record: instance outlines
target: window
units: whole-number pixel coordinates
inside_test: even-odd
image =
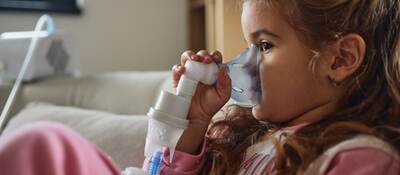
[[[83,0],[0,0],[0,9],[1,11],[10,10],[15,11],[13,10],[22,11],[47,11],[52,12],[73,13],[77,14],[81,13],[81,8],[83,4]]]

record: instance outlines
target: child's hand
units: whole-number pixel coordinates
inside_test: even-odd
[[[190,153],[195,153],[203,140],[206,131],[213,115],[218,112],[229,99],[231,94],[231,82],[229,77],[227,74],[226,69],[221,69],[218,75],[216,86],[210,86],[199,83],[194,96],[193,96],[191,105],[188,116],[189,125],[177,145],[177,149],[183,151]],[[196,54],[191,51],[187,51],[182,54],[181,63],[174,66],[172,70],[173,74],[173,86],[176,90],[180,77],[186,72],[184,66],[186,61],[190,59],[191,60],[208,64],[213,62],[218,63],[222,63],[222,56],[220,52],[216,51],[210,54],[206,51],[202,50]]]
[[[190,111],[189,110],[188,120],[197,120],[208,124],[212,116],[229,100],[231,92],[231,83],[225,69],[221,69],[218,75],[216,86],[210,86],[199,83],[194,96],[192,99],[192,103]],[[214,62],[218,64],[222,62],[222,56],[220,52],[216,51],[210,54],[206,51],[202,50],[196,54],[191,51],[187,51],[183,53],[181,59],[181,63],[173,67],[173,86],[175,90],[179,82],[180,77],[185,73],[185,63],[188,59],[199,62],[206,64],[209,64]]]

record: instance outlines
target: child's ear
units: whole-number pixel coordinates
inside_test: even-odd
[[[360,35],[351,33],[353,34],[348,34],[337,40],[335,44],[335,51],[336,49],[335,55],[331,57],[330,62],[330,69],[328,74],[328,78],[335,83],[339,83],[343,81],[350,76],[359,68],[362,63],[364,59],[366,46],[364,39]]]

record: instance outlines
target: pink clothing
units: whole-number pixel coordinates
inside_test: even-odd
[[[388,154],[381,150],[373,148],[358,148],[342,151],[335,155],[333,159],[329,164],[329,168],[322,174],[331,175],[341,175],[345,174],[360,175],[379,175],[383,174],[388,175],[400,175],[400,160],[393,155]],[[251,146],[247,149],[245,158],[239,170],[239,174],[246,175],[270,174],[273,166],[273,162],[272,160],[275,150],[271,142],[269,141],[263,141]],[[164,149],[164,153],[163,164],[162,163],[160,174],[165,175],[173,174],[176,175],[193,175],[201,173],[201,167],[204,163],[205,144],[203,144],[202,152],[198,155],[192,155],[179,151],[175,151],[174,160],[172,163],[168,163],[169,158],[168,149]],[[305,125],[284,128],[278,133],[278,137],[283,132],[293,132]]]
[[[0,173],[8,175],[116,175],[120,174],[119,168],[102,152],[73,131],[58,124],[44,122],[26,126],[14,133],[0,138]],[[362,175],[384,174],[389,175],[400,175],[400,160],[395,156],[381,150],[372,148],[358,148],[343,151],[335,154],[324,174],[329,175],[349,174]],[[199,155],[192,155],[176,151],[172,163],[168,163],[169,157],[169,149],[164,149],[163,164],[161,168],[161,174],[185,175],[196,174],[200,173],[204,164],[205,144],[203,144],[203,149]],[[264,141],[251,146],[246,153],[246,158],[243,162],[239,174],[264,174],[270,172],[273,164],[270,160],[274,150],[269,149],[268,141]],[[284,129],[284,131],[296,130],[297,127]]]
[[[382,151],[377,149],[365,148],[360,149],[356,149],[344,151],[337,154],[331,163],[326,174],[329,175],[339,175],[343,174],[362,175],[379,175],[377,174],[386,175],[400,175],[400,161],[395,159],[394,159],[393,155],[389,155]]]
[[[9,175],[119,175],[121,170],[109,159],[107,155],[73,131],[58,124],[46,122],[41,122],[35,124],[23,127],[18,131],[5,136],[0,137],[0,174]]]
[[[159,173],[161,175],[167,174],[167,175],[171,174],[188,175],[199,174],[202,170],[204,163],[204,157],[206,145],[204,141],[201,152],[197,155],[193,155],[178,151],[175,152],[174,155],[173,159],[171,163],[169,163],[170,158],[169,149],[166,147],[163,148],[163,157],[162,164],[160,168]],[[149,159],[145,159],[143,165],[143,166],[142,170],[147,171]]]

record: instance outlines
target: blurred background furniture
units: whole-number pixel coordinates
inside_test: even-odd
[[[81,15],[72,15],[56,13],[50,13],[61,32],[69,33],[77,45],[79,63],[83,75],[90,75],[114,71],[150,71],[169,70],[176,62],[183,51],[190,49],[197,50],[206,48],[210,50],[218,50],[222,51],[226,59],[231,58],[243,51],[247,46],[242,36],[240,21],[240,1],[214,0],[147,0],[121,1],[98,0],[94,1],[85,1],[84,10]],[[12,31],[22,31],[31,30],[38,18],[44,12],[27,12],[1,11],[0,16],[2,23],[0,27],[0,33]]]
[[[189,28],[189,48],[192,50],[198,50],[206,48],[208,50],[218,50],[222,52],[224,56],[224,60],[227,61],[234,57],[248,47],[243,37],[241,25],[241,6],[240,1],[209,0],[208,0],[189,0],[189,18],[188,22]]]
[[[12,118],[3,134],[8,134],[28,123],[45,120],[59,122],[75,130],[109,154],[121,168],[132,166],[140,167],[144,158],[143,152],[147,127],[147,119],[145,115],[149,108],[153,104],[161,89],[171,90],[170,68],[178,62],[182,52],[189,49],[197,51],[205,48],[209,50],[220,50],[224,55],[225,60],[232,58],[247,47],[243,39],[240,24],[240,4],[236,1],[212,0],[147,0],[121,1],[98,0],[94,1],[86,1],[84,11],[81,15],[51,14],[56,22],[59,29],[69,34],[75,40],[82,77],[54,76],[25,83],[18,95],[11,112]],[[0,33],[11,31],[21,31],[30,30],[38,18],[43,13],[33,12],[1,12],[0,17]],[[3,104],[9,92],[11,84],[0,83],[0,104]]]
[[[166,89],[172,92],[170,73],[169,71],[159,72],[117,72],[109,73],[93,76],[80,77],[76,78],[72,77],[54,77],[27,84],[21,89],[14,107],[12,115],[14,115],[8,124],[4,133],[5,136],[26,124],[38,121],[52,121],[62,123],[78,132],[110,155],[121,168],[130,166],[141,167],[144,156],[143,154],[144,150],[145,136],[147,128],[147,119],[146,114],[150,106],[154,104],[155,100],[161,89]]]
[[[150,71],[169,70],[176,62],[182,52],[188,49],[187,42],[187,35],[188,31],[187,26],[187,0],[138,0],[130,1],[90,0],[85,2],[84,10],[81,15],[73,15],[58,13],[49,13],[54,19],[60,32],[64,32],[69,34],[75,39],[81,67],[81,71],[83,75],[90,75],[115,71]],[[37,20],[44,12],[32,12],[0,11],[0,20],[2,24],[0,27],[0,33],[14,31],[24,31],[31,30]]]

